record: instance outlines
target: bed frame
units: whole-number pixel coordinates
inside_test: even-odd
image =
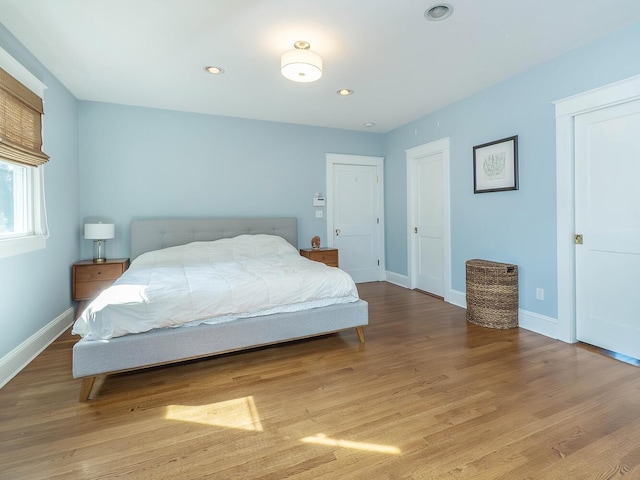
[[[352,303],[335,305],[304,311],[241,319],[233,322],[212,325],[202,324],[194,327],[162,329],[105,340],[80,340],[73,346],[73,378],[83,378],[80,394],[80,401],[88,400],[97,375],[116,373],[178,362],[341,331],[355,327],[360,342],[364,343],[364,326],[368,324],[368,304],[362,300]],[[145,252],[193,242],[235,237],[241,234],[272,234],[281,236],[297,247],[297,218],[256,218],[210,219],[135,219],[131,221],[131,260]]]

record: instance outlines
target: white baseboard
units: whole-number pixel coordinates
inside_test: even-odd
[[[521,309],[518,310],[519,316],[518,321],[519,327],[559,340],[558,323],[557,319]]]
[[[466,296],[465,292],[461,292],[453,290],[448,290],[450,291],[445,294],[444,301],[463,308],[466,308]],[[391,272],[387,272],[387,282],[406,288],[410,288],[408,276],[401,275]]]
[[[452,304],[466,309],[466,293],[464,292],[457,291],[450,289],[448,293],[445,296],[445,301]]]
[[[558,328],[558,323],[557,319],[526,310],[518,309],[518,327],[556,339],[559,339]],[[448,296],[445,297],[445,301],[455,305],[466,309],[466,293],[454,290],[450,290]]]
[[[73,323],[74,315],[74,308],[70,308],[19,345],[10,352],[0,359],[0,389],[6,384],[57,338]]]
[[[409,285],[409,280],[408,276],[399,274],[392,272],[386,271],[386,281],[393,284],[406,288],[410,288]]]

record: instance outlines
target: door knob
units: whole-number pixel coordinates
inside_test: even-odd
[[[340,232],[340,229],[337,229],[335,230],[336,236],[339,236]]]
[[[416,227],[414,227],[414,233],[418,233],[418,228]]]

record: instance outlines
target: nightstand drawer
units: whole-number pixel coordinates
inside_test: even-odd
[[[104,281],[100,281],[82,282],[76,283],[75,293],[75,297],[79,299],[89,298],[93,298],[95,297],[104,290],[113,284],[113,280],[106,280]]]
[[[81,261],[74,263],[72,267],[72,297],[74,301],[84,301],[91,300],[108,287],[128,269],[129,265],[129,259],[111,259],[103,263],[95,263],[89,260]],[[81,311],[80,307],[77,311]]]
[[[81,266],[76,267],[76,282],[88,282],[108,280],[112,281],[118,278],[123,272],[122,266],[117,264],[106,264],[104,265],[95,264],[91,265]]]
[[[310,257],[312,260],[324,263],[331,266],[337,266],[338,262],[338,254],[337,250],[333,251],[319,252],[316,254],[312,254]]]
[[[337,267],[339,266],[338,255],[338,249],[332,248],[321,248],[319,249],[301,249],[300,252],[301,255],[311,260],[319,262],[324,263],[328,266]]]

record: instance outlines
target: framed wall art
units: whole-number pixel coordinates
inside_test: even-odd
[[[513,190],[518,190],[518,135],[472,147],[473,149],[474,187],[474,193],[480,193]]]

